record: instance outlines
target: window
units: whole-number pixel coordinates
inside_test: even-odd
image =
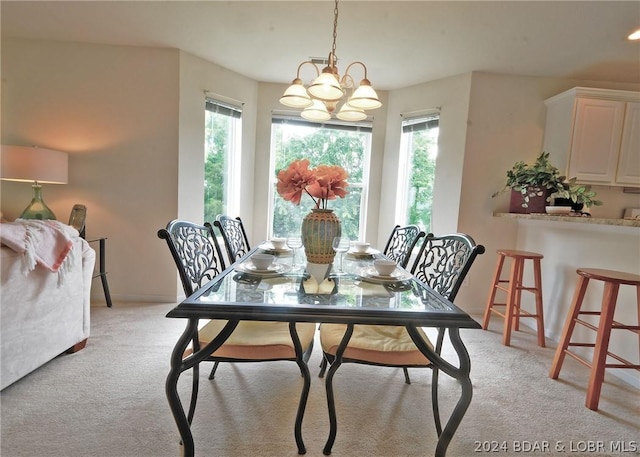
[[[400,149],[399,183],[403,186],[400,190],[396,215],[396,220],[402,221],[406,224],[415,224],[428,232],[431,228],[432,197],[435,173],[439,127],[439,115],[435,113],[403,120]]]
[[[241,110],[237,107],[207,98],[205,102],[204,198],[204,221],[214,221],[217,214],[237,214],[239,210],[240,157],[241,151]]]
[[[349,192],[345,198],[330,201],[329,206],[341,221],[343,234],[351,239],[364,239],[364,231],[368,193],[368,184],[371,143],[371,124],[343,124],[335,123],[316,124],[299,119],[275,116],[272,121],[271,143],[270,196],[271,207],[269,213],[272,218],[270,222],[271,235],[284,237],[294,234],[299,234],[302,220],[310,211],[313,206],[312,198],[303,196],[299,207],[281,198],[276,190],[277,172],[286,167],[293,161],[305,158],[309,159],[311,168],[320,165],[341,165],[348,174]]]

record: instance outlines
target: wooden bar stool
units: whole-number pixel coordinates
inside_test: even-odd
[[[541,261],[543,255],[533,252],[502,249],[497,250],[498,260],[483,319],[483,329],[487,329],[492,312],[504,318],[503,339],[503,344],[509,347],[512,328],[518,332],[520,317],[536,318],[538,342],[539,346],[545,347],[542,293],[541,268]],[[534,314],[521,309],[521,299],[522,291],[534,292],[536,310]],[[524,287],[523,282],[524,265],[526,260],[531,260],[533,264],[534,282],[534,287]],[[501,279],[502,270],[506,258],[511,258],[510,274],[508,279]],[[507,293],[506,303],[495,303],[496,293],[499,289]],[[504,313],[495,307],[505,307]]]
[[[560,341],[555,354],[550,373],[551,379],[557,379],[566,354],[569,355],[591,369],[585,405],[592,410],[597,410],[602,385],[604,378],[605,368],[624,368],[640,370],[640,365],[632,363],[607,350],[612,329],[620,329],[629,330],[640,335],[640,275],[609,270],[582,268],[577,270],[579,278],[574,294],[570,311],[565,324]],[[635,286],[637,293],[638,325],[634,326],[621,324],[613,319],[620,285],[628,285]],[[582,311],[581,307],[590,279],[604,281],[604,292],[600,311]],[[585,343],[571,343],[571,337],[576,324],[580,324],[597,332],[595,344]],[[594,354],[591,363],[574,353],[569,351],[569,346],[594,347]],[[598,327],[579,318],[579,315],[585,315],[600,316]],[[621,363],[607,363],[607,355]]]

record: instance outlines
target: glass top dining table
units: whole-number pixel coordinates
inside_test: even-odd
[[[328,456],[336,436],[337,427],[331,378],[342,362],[342,355],[356,324],[404,326],[418,348],[432,363],[433,381],[432,385],[433,409],[438,437],[435,453],[438,457],[445,456],[447,448],[471,401],[470,358],[460,336],[460,328],[479,329],[480,325],[466,313],[405,270],[398,267],[391,277],[380,277],[373,268],[373,259],[385,257],[373,248],[363,254],[347,252],[340,266],[337,255],[333,266],[308,264],[303,260],[294,258],[288,249],[274,250],[262,244],[232,265],[169,312],[166,317],[187,319],[187,326],[174,348],[171,358],[171,368],[166,381],[166,394],[181,437],[184,456],[194,456],[194,442],[190,426],[177,391],[178,380],[182,372],[195,368],[221,345],[232,332],[238,322],[243,320],[288,322],[292,336],[296,341],[295,322],[336,323],[347,324],[347,329],[326,378],[326,385],[330,425],[329,436],[323,451]],[[438,370],[455,379],[461,384],[461,395],[445,425],[441,427],[437,396]],[[200,319],[220,319],[229,321],[220,337],[184,358],[185,351],[197,334]],[[418,326],[437,329],[442,337],[447,334],[458,360],[453,363],[441,357],[439,343],[435,348],[425,343],[417,330]],[[306,452],[301,432],[301,428],[310,381],[309,369],[303,364],[305,381],[294,429],[299,455]],[[277,255],[270,270],[256,272],[249,259],[255,253],[264,251]],[[194,409],[197,396],[197,379],[193,380],[192,403]],[[299,342],[295,345],[297,357],[303,357]],[[297,257],[304,253],[298,249]]]

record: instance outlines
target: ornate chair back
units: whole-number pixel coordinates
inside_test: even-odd
[[[168,223],[166,229],[160,229],[157,234],[159,238],[165,239],[177,267],[184,290],[187,297],[206,284],[226,268],[223,256],[212,226],[208,222],[203,226],[185,220],[174,220]]]
[[[419,240],[421,238],[425,236],[425,232],[420,229],[417,225],[409,225],[402,227],[400,225],[396,225],[392,231],[383,252],[389,259],[394,261],[403,268],[406,268],[411,257],[412,252]]]
[[[485,249],[483,245],[477,245],[471,237],[461,233],[439,236],[429,233],[426,237],[419,251],[411,270],[414,275],[444,297],[453,302],[462,283],[477,255],[484,253]]]
[[[225,215],[217,215],[214,225],[220,230],[228,256],[229,263],[232,263],[247,254],[250,250],[250,246],[242,221],[240,217],[232,218]]]

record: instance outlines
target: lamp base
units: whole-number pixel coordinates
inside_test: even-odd
[[[50,220],[56,220],[55,215],[45,203],[42,198],[42,186],[38,184],[34,184],[32,187],[33,191],[33,197],[30,204],[25,209],[20,216],[20,218],[25,219]]]

